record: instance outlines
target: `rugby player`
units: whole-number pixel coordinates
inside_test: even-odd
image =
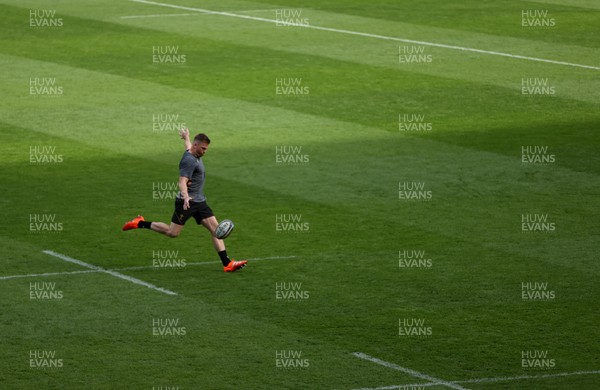
[[[173,238],[178,236],[189,218],[193,217],[197,224],[203,225],[211,234],[212,243],[219,256],[224,268],[224,272],[233,272],[244,267],[248,261],[236,261],[228,257],[224,241],[215,237],[215,230],[219,223],[207,203],[203,189],[205,180],[205,171],[202,159],[210,145],[210,140],[206,134],[201,133],[195,136],[193,142],[190,142],[189,129],[182,129],[179,133],[185,144],[185,150],[179,164],[179,192],[175,201],[175,208],[170,225],[162,222],[153,222],[147,221],[141,215],[126,223],[121,230],[125,231],[140,228],[148,229],[167,236]]]

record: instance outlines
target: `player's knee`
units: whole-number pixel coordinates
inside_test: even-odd
[[[167,231],[166,235],[171,238],[175,238],[178,237],[179,233],[180,232],[174,231]]]

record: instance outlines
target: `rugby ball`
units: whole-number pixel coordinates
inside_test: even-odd
[[[217,227],[215,231],[215,236],[220,239],[224,239],[229,236],[232,231],[234,227],[233,221],[226,219],[222,221],[221,221]]]

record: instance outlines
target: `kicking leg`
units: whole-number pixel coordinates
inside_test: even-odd
[[[218,224],[216,217],[212,216],[207,218],[202,219],[201,223],[206,229],[210,231],[211,235],[211,239],[214,247],[218,254],[223,264],[224,268],[224,272],[233,272],[244,267],[248,261],[243,260],[241,261],[236,261],[229,259],[225,247],[224,241],[217,238],[214,234]]]
[[[184,226],[172,222],[170,225],[168,225],[162,222],[148,222],[149,226],[148,228],[154,231],[165,235],[169,237],[173,238],[177,237],[180,233]]]
[[[178,236],[184,226],[173,222],[169,225],[162,222],[155,222],[145,221],[144,216],[138,216],[124,225],[122,229],[124,231],[133,229],[142,228],[146,228],[168,236],[173,238]]]
[[[225,245],[223,240],[219,239],[215,236],[215,231],[218,225],[218,221],[217,221],[216,217],[212,216],[207,218],[202,219],[201,223],[206,229],[210,231],[211,235],[211,239],[214,247],[217,252],[220,253],[223,251],[226,251]],[[224,265],[226,265],[225,263],[224,261]]]

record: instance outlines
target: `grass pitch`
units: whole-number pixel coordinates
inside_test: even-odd
[[[2,91],[0,134],[3,221],[0,225],[0,332],[2,336],[1,389],[234,389],[460,388],[465,389],[590,389],[599,387],[598,302],[599,205],[600,37],[597,33],[600,7],[590,0],[529,2],[343,1],[215,1],[169,0],[179,9],[142,1],[58,1],[0,0]],[[184,125],[213,139],[204,160],[207,171],[206,195],[218,218],[231,218],[237,226],[226,242],[231,257],[255,259],[241,272],[224,275],[205,230],[190,220],[177,240],[146,231],[120,232],[123,222],[140,213],[152,221],[169,222],[182,147],[175,128]],[[47,254],[45,249],[176,293],[172,296]]]

